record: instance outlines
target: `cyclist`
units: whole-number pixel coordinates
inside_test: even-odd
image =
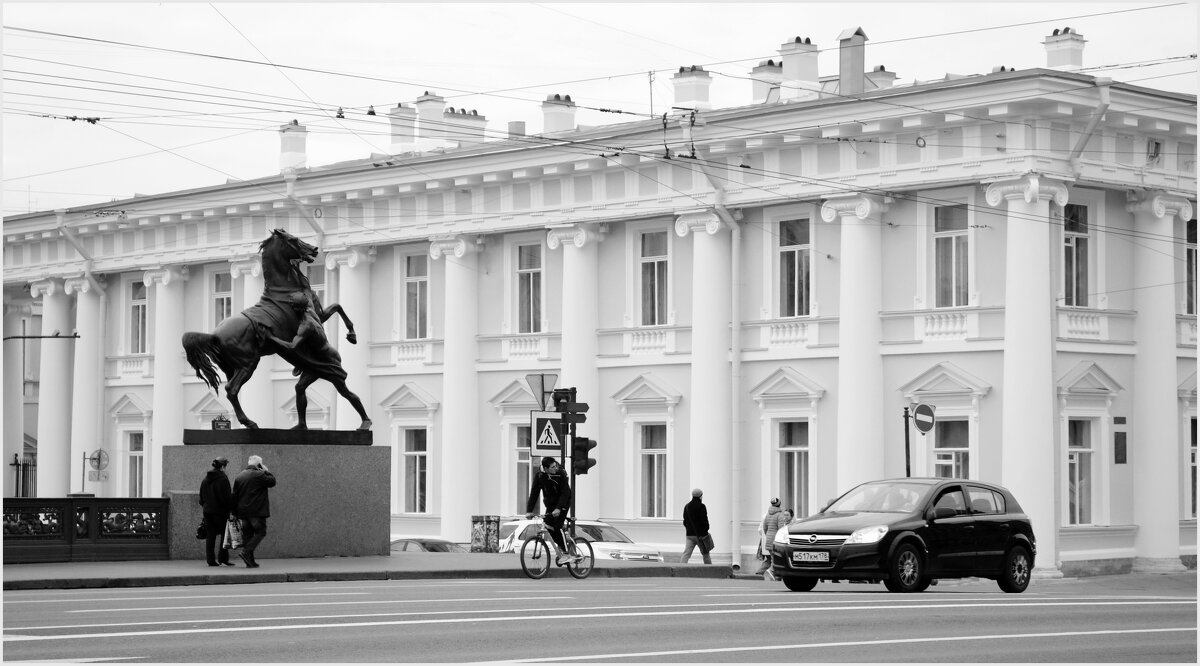
[[[554,457],[544,457],[541,462],[541,470],[537,474],[532,485],[527,503],[526,518],[532,518],[535,514],[534,510],[540,491],[546,511],[544,519],[547,529],[559,550],[556,562],[560,566],[573,560],[567,553],[562,530],[571,502],[571,490],[568,477],[565,471]]]

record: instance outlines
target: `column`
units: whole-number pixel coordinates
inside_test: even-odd
[[[238,397],[245,413],[262,428],[276,428],[280,423],[277,419],[278,407],[274,398],[271,370],[275,363],[276,355],[262,357],[256,370],[239,392]],[[247,309],[257,304],[263,295],[265,288],[261,264],[261,255],[255,254],[231,262],[230,271],[232,280],[236,283],[240,281],[242,289],[242,308]],[[230,410],[227,417],[236,424],[236,419],[222,389],[218,394]]]
[[[153,315],[153,352],[154,362],[151,437],[145,452],[144,469],[148,478],[144,479],[145,497],[159,497],[162,491],[162,450],[164,446],[182,444],[183,418],[184,409],[182,391],[183,369],[187,367],[181,343],[185,308],[183,283],[188,279],[188,269],[184,267],[166,267],[147,271],[144,275],[144,283],[154,290]]]
[[[430,442],[440,441],[440,455],[435,457],[440,481],[436,496],[440,501],[441,535],[453,541],[469,541],[472,515],[478,512],[478,470],[476,462],[480,459],[478,426],[479,394],[475,365],[478,356],[477,343],[478,257],[473,239],[459,236],[432,239],[429,256],[435,261],[444,259],[443,380],[441,425],[441,438],[429,437]]]
[[[4,303],[3,337],[7,339],[3,343],[3,458],[0,462],[0,472],[3,476],[3,497],[14,497],[16,492],[15,471],[10,465],[16,456],[18,460],[23,460],[24,442],[24,352],[27,340],[12,337],[26,334],[22,323],[31,315],[32,309],[28,304]]]
[[[331,336],[331,341],[341,354],[344,368],[348,372],[347,386],[360,397],[369,415],[373,403],[370,397],[370,379],[368,375],[369,355],[368,342],[371,330],[370,267],[375,258],[375,247],[333,251],[326,254],[325,263],[328,274],[338,273],[338,302],[354,326],[358,342],[352,345],[346,338],[347,327],[343,326],[333,329],[338,331],[336,340]],[[345,430],[355,430],[361,425],[361,419],[351,405],[335,393],[333,400],[337,403],[333,428]]]
[[[836,399],[837,421],[837,484],[836,493],[841,493],[862,482],[892,476],[885,465],[883,426],[884,415],[882,358],[879,349],[882,333],[880,318],[882,285],[881,265],[882,261],[881,239],[882,215],[887,209],[887,201],[879,197],[856,194],[826,200],[821,207],[821,218],[828,223],[840,220],[840,270],[838,380]]]
[[[71,362],[74,338],[64,337],[60,339],[40,339],[40,374],[38,392],[37,442],[37,496],[42,497],[62,497],[72,491],[70,486]],[[69,336],[74,328],[70,320],[71,299],[64,291],[63,279],[51,278],[31,283],[30,292],[33,297],[42,299],[42,319],[41,336],[56,335]]]
[[[73,492],[97,492],[103,487],[94,482],[87,482],[84,458],[103,446],[105,430],[103,416],[103,372],[105,332],[103,305],[105,301],[104,287],[85,276],[66,280],[64,286],[65,293],[76,296],[76,328],[80,337],[76,340],[73,369],[70,461],[71,465],[70,482]]]
[[[1179,467],[1184,464],[1178,430],[1177,364],[1175,263],[1170,258],[1180,256],[1173,241],[1175,216],[1186,222],[1193,214],[1192,206],[1186,199],[1161,192],[1140,192],[1132,195],[1126,209],[1134,215],[1134,228],[1139,238],[1133,245],[1133,280],[1136,317],[1134,328],[1135,351],[1130,453],[1134,483],[1134,517],[1136,526],[1134,571],[1155,573],[1181,571],[1179,529],[1180,509]]]
[[[1063,445],[1056,436],[1058,421],[1053,363],[1055,351],[1055,283],[1052,259],[1058,250],[1051,242],[1050,201],[1064,207],[1069,199],[1065,185],[1032,174],[1020,178],[989,184],[985,197],[991,207],[1007,203],[1003,374],[1002,407],[1002,483],[1011,489],[1033,522],[1037,546],[1035,577],[1061,577],[1058,561],[1057,533],[1060,520],[1055,508],[1060,485],[1055,473]]]
[[[600,442],[597,437],[603,400],[599,394],[599,371],[596,364],[598,316],[598,246],[603,237],[587,225],[579,224],[551,229],[546,237],[549,250],[563,249],[562,302],[562,374],[558,387],[577,387],[577,400],[589,404],[588,422],[577,427],[577,435],[597,439],[597,446],[592,453],[598,464],[585,476],[577,477],[575,491],[577,516],[601,516],[599,489],[603,480],[615,478],[618,474],[617,453],[619,442]]]
[[[718,535],[730,535],[733,517],[730,510],[732,484],[727,463],[731,458],[730,421],[731,417],[730,312],[732,293],[730,231],[715,213],[706,210],[682,214],[676,219],[675,230],[679,237],[691,235],[693,240],[691,359],[688,460],[690,486],[675,488],[676,501],[682,503],[691,487],[698,487],[704,490],[712,531]],[[717,550],[728,552],[732,544],[717,540]]]

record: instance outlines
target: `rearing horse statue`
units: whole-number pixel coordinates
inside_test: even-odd
[[[212,333],[190,332],[183,334],[182,341],[187,359],[199,377],[216,392],[220,386],[219,368],[226,378],[226,395],[234,409],[237,420],[247,428],[258,428],[257,424],[245,415],[237,395],[257,368],[261,357],[278,353],[281,347],[271,338],[287,340],[294,339],[307,313],[294,305],[299,295],[311,305],[311,314],[322,324],[335,313],[341,316],[347,328],[347,340],[356,344],[357,340],[352,323],[340,305],[335,303],[324,308],[299,267],[300,262],[313,263],[319,249],[279,228],[259,245],[265,287],[263,295],[257,304],[223,320]],[[371,424],[360,402],[351,402],[363,420],[362,429],[368,429]],[[292,355],[284,355],[302,374],[307,368]],[[335,352],[335,358],[324,359],[327,364],[341,364]],[[305,427],[304,415],[300,414],[299,428]]]

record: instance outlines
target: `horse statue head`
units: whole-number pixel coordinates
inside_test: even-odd
[[[284,230],[276,228],[272,231],[271,235],[260,243],[259,250],[263,255],[264,259],[270,256],[274,256],[284,261],[291,261],[300,260],[306,263],[312,263],[319,252],[319,248],[296,237]]]

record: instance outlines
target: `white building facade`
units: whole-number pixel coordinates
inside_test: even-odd
[[[523,513],[530,461],[530,373],[553,373],[592,407],[578,433],[595,439],[597,466],[577,483],[578,516],[608,520],[639,540],[677,551],[683,542],[681,512],[693,486],[704,489],[720,561],[753,559],[758,520],[772,495],[805,516],[860,481],[901,476],[956,476],[1010,487],[1035,522],[1039,576],[1102,571],[1166,571],[1194,565],[1196,549],[1196,98],[1080,74],[1083,36],[1057,31],[1046,39],[1047,67],[893,86],[895,74],[865,67],[862,29],[840,35],[841,72],[818,77],[815,44],[796,38],[754,71],[753,98],[737,108],[709,108],[710,73],[693,66],[674,75],[677,110],[666,118],[580,129],[569,95],[546,99],[544,132],[485,141],[484,116],[446,107],[435,93],[387,112],[394,154],[317,168],[306,165],[306,129],[283,125],[280,175],[75,209],[6,217],[4,224],[4,458],[37,456],[37,495],[159,496],[162,448],[232,409],[192,374],[178,341],[185,331],[203,331],[256,302],[264,287],[256,247],[276,227],[322,248],[308,275],[327,303],[340,302],[354,322],[360,344],[349,345],[335,319],[326,326],[373,421],[374,445],[392,449],[392,487],[386,489],[401,530],[468,540],[472,515]],[[297,422],[291,367],[269,356],[240,396],[259,426],[285,428]],[[309,427],[354,429],[359,418],[326,382],[309,389]],[[906,447],[903,410],[917,402],[935,407],[937,424]],[[108,474],[85,478],[85,457],[100,448],[111,457]],[[14,496],[14,474],[7,473],[4,496]]]

